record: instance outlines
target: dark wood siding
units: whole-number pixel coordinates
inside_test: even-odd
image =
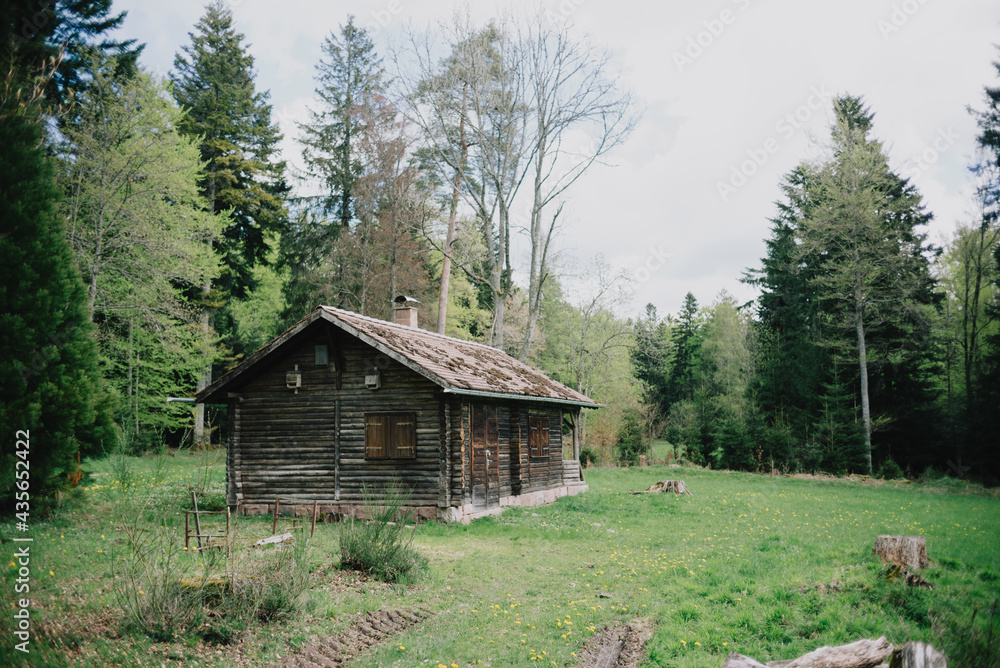
[[[363,485],[378,487],[396,479],[410,491],[412,505],[438,505],[441,434],[439,407],[444,398],[435,384],[344,333],[329,331],[320,323],[286,345],[287,354],[262,365],[262,370],[237,389],[242,398],[233,427],[230,457],[233,487],[238,500],[244,503],[272,503],[275,497],[345,503],[361,503]],[[410,413],[416,423],[413,459],[365,459],[365,413]],[[381,374],[381,388],[373,391],[365,386],[363,373],[374,365]],[[331,343],[330,365],[315,365],[315,345]],[[285,374],[297,364],[303,380],[298,392],[286,387]],[[338,403],[340,468],[337,480],[337,424]]]

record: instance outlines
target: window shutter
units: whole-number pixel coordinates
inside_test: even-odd
[[[388,456],[387,447],[388,436],[387,421],[387,416],[379,414],[365,414],[365,458],[384,458]]]
[[[544,457],[548,455],[549,445],[548,417],[544,416],[529,416],[529,456],[534,457]]]
[[[415,413],[405,414],[392,416],[392,448],[395,452],[390,452],[390,457],[405,458],[416,458],[416,424]]]

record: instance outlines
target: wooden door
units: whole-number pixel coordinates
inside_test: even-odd
[[[477,509],[485,509],[499,504],[499,469],[498,465],[499,449],[499,435],[496,406],[473,404],[470,411],[472,492],[473,507]]]

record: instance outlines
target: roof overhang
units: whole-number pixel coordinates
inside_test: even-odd
[[[445,394],[485,398],[497,400],[512,400],[565,405],[587,408],[601,408],[604,404],[588,401],[467,389],[456,386],[348,323],[322,307],[318,308],[197,394],[195,400],[199,403],[229,403],[235,400],[233,396],[229,396],[231,385],[251,376],[251,371],[270,358],[285,344],[319,321],[323,321],[358,339],[382,354],[430,381],[442,389]]]
[[[458,388],[446,388],[442,391],[446,394],[450,394],[500,400],[512,400],[577,406],[583,408],[601,408],[605,405],[594,402],[587,402],[565,399],[526,395],[511,394],[490,392],[478,390],[470,390]]]

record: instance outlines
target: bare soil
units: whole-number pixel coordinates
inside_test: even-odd
[[[424,621],[430,615],[429,611],[422,609],[409,610],[379,611],[365,614],[340,635],[316,640],[271,666],[271,668],[330,668],[343,666],[347,662],[372,646],[380,644],[388,638]]]
[[[637,668],[646,655],[645,645],[653,632],[653,623],[647,619],[638,618],[626,625],[621,624],[603,628],[585,642],[580,661],[575,668]]]

